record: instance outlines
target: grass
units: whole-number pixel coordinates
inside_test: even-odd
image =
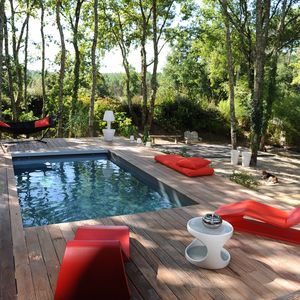
[[[253,189],[255,190],[260,184],[256,177],[247,173],[243,172],[233,172],[232,176],[231,174],[230,176],[230,180],[248,188]]]

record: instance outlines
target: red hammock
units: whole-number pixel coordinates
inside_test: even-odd
[[[4,122],[0,121],[0,131],[6,132],[14,134],[30,134],[42,131],[44,130],[55,126],[55,118],[50,116],[49,116],[42,119],[33,121],[17,122]]]

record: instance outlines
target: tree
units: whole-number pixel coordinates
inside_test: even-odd
[[[223,0],[221,3],[224,11],[224,20],[226,32],[226,52],[228,69],[229,85],[229,90],[230,110],[230,114],[231,136],[231,143],[232,149],[236,149],[237,147],[236,126],[235,109],[234,96],[234,72],[233,57],[232,50],[231,31],[230,24],[227,15],[228,15],[227,10],[227,0]]]
[[[256,33],[255,48],[254,73],[254,86],[252,100],[251,123],[252,127],[251,146],[252,157],[251,158],[251,165],[256,167],[257,161],[257,157],[261,136],[262,125],[263,117],[263,109],[262,105],[263,101],[264,73],[266,53],[267,42],[270,18],[270,0],[256,0],[256,25],[255,29]]]
[[[92,77],[92,85],[90,102],[89,111],[89,132],[90,136],[94,136],[94,111],[95,97],[97,78],[97,68],[96,57],[96,53],[98,38],[98,0],[94,0],[94,32],[92,48]]]
[[[46,105],[47,101],[46,94],[45,72],[45,40],[44,27],[45,25],[44,20],[44,16],[45,10],[43,0],[40,0],[41,15],[40,20],[40,29],[42,44],[41,50],[42,50],[41,62],[42,64],[41,70],[42,88],[42,113],[43,117],[45,116],[46,112]]]
[[[152,125],[154,110],[155,103],[158,86],[157,75],[157,71],[159,58],[159,54],[162,49],[163,45],[159,50],[159,43],[163,35],[165,28],[167,25],[169,20],[174,17],[174,11],[172,15],[172,10],[175,0],[167,1],[163,1],[158,3],[157,0],[152,0],[152,33],[153,55],[153,66],[151,80],[151,95],[148,115],[147,126],[150,130]]]
[[[8,78],[8,86],[10,99],[11,103],[12,117],[13,121],[17,121],[18,116],[17,114],[17,110],[14,93],[13,82],[12,69],[10,56],[9,52],[9,48],[8,31],[7,24],[8,24],[5,12],[3,13],[4,19],[4,31],[5,51],[5,65],[7,70]]]
[[[139,37],[140,41],[141,65],[141,84],[142,106],[142,124],[143,128],[146,125],[147,115],[148,91],[147,82],[147,70],[148,66],[147,61],[147,56],[146,45],[148,34],[152,8],[147,6],[147,1],[142,2],[142,0],[138,0],[138,5],[141,17],[141,20],[139,21],[139,25],[140,32]]]
[[[65,43],[64,34],[61,22],[60,13],[61,15],[61,8],[62,4],[61,0],[57,0],[56,3],[56,21],[58,28],[60,36],[61,50],[60,61],[59,82],[59,86],[58,107],[59,108],[58,115],[58,137],[63,137],[63,107],[64,85],[65,66],[66,60],[66,50]]]
[[[282,51],[291,50],[299,45],[300,31],[300,11],[294,8],[293,6],[295,2],[292,0],[283,0],[279,9],[277,15],[272,19],[270,24],[271,32],[269,36],[269,49],[266,61],[267,65],[266,88],[266,93],[264,109],[264,114],[262,128],[262,137],[260,143],[260,148],[263,149],[265,144],[265,137],[270,119],[272,115],[272,110],[273,104],[278,97],[278,83],[276,79],[277,75],[278,60]]]
[[[4,35],[4,0],[0,0],[0,121],[2,118],[2,95],[3,87],[2,89],[3,81],[3,53]]]
[[[108,3],[104,3],[104,14],[109,23],[109,28],[112,33],[114,38],[114,42],[119,46],[121,53],[122,57],[122,61],[126,76],[125,82],[126,90],[126,98],[130,114],[133,116],[132,105],[132,94],[130,86],[131,82],[131,67],[128,58],[131,46],[134,40],[134,35],[135,33],[133,28],[133,20],[131,16],[132,10],[132,3],[128,3],[127,1],[109,1]]]
[[[80,57],[80,51],[78,43],[79,38],[78,40],[79,34],[78,29],[79,25],[81,9],[82,5],[85,0],[76,0],[75,14],[74,13],[72,9],[69,9],[69,18],[73,35],[72,43],[74,48],[75,54],[75,59],[73,75],[74,74],[73,84],[73,88],[71,106],[69,117],[71,121],[76,111],[76,105],[78,101],[78,95],[80,76],[80,66],[81,62]],[[75,20],[74,21],[73,15],[76,15],[75,16]]]
[[[28,73],[27,71],[28,59],[28,44],[29,32],[29,28],[30,12],[29,1],[27,0],[26,3],[26,21],[25,19],[26,26],[25,24],[26,30],[25,36],[24,55],[24,103],[26,112],[28,110],[27,97],[27,93],[28,81],[27,77]]]

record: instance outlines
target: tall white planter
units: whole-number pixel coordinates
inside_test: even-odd
[[[251,152],[244,152],[246,151],[242,152],[242,166],[245,167],[249,167],[251,158]]]
[[[103,129],[102,132],[103,130],[104,140],[107,141],[113,141],[114,136],[115,132],[115,129]]]
[[[238,165],[239,156],[240,152],[239,150],[231,150],[231,164],[234,165]]]

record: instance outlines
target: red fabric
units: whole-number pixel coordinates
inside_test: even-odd
[[[207,175],[211,175],[215,174],[213,168],[209,167],[203,167],[195,170],[187,168],[181,167],[177,164],[179,160],[182,160],[183,158],[182,156],[171,154],[167,155],[158,155],[154,157],[155,160],[187,176],[192,177],[203,176]]]
[[[11,126],[8,124],[4,122],[0,121],[0,127],[10,128]]]
[[[184,158],[178,161],[177,164],[178,166],[190,169],[196,170],[200,168],[208,166],[211,162],[210,160],[205,159],[197,157],[190,157],[188,158]]]
[[[72,240],[67,243],[65,252],[58,278],[54,300],[73,300],[92,299],[125,300],[130,299],[130,294],[122,257],[120,244],[119,241],[94,241]]]
[[[36,127],[34,128],[39,128],[46,127],[50,126],[49,117],[45,117],[45,118],[35,121],[34,126]]]
[[[217,209],[215,213],[219,215],[224,219],[232,224],[235,230],[245,232],[251,233],[289,242],[300,244],[300,231],[295,229],[290,228],[300,223],[300,206],[288,212],[273,207],[268,205],[257,202],[253,200],[245,200],[240,202],[224,205]],[[243,217],[249,217],[256,220],[246,219]]]
[[[120,242],[124,260],[128,261],[130,257],[130,253],[129,230],[129,226],[82,226],[77,229],[74,240],[117,240]]]

